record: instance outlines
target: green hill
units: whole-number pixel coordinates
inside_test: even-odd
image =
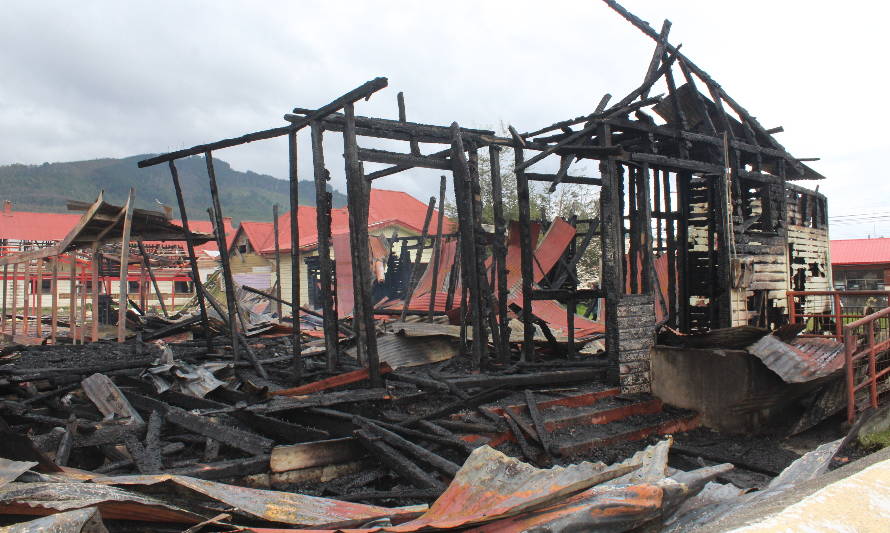
[[[160,210],[157,201],[174,207],[174,217],[178,217],[177,204],[168,167],[163,165],[140,169],[136,162],[151,156],[140,155],[121,159],[108,159],[35,165],[12,164],[0,167],[0,200],[12,200],[17,211],[66,212],[66,200],[93,201],[104,188],[106,202],[122,205],[125,201],[130,187],[136,187],[137,208]],[[220,192],[220,199],[225,216],[230,216],[237,222],[244,220],[269,221],[272,217],[272,205],[278,202],[281,213],[289,209],[289,182],[268,175],[233,170],[227,162],[214,158],[215,171]],[[194,219],[207,219],[207,208],[211,206],[206,165],[203,157],[196,156],[177,161],[177,167],[189,216]],[[315,205],[314,182],[302,179],[299,183],[300,205]],[[347,201],[345,195],[333,190],[333,207],[343,207]]]

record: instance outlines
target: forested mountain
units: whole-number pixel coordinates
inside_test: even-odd
[[[12,200],[15,209],[21,211],[66,212],[66,200],[94,201],[100,190],[104,190],[106,202],[122,205],[125,201],[130,187],[136,187],[137,208],[160,210],[157,201],[174,207],[174,217],[178,217],[177,203],[167,164],[140,169],[136,163],[150,155],[138,155],[121,159],[105,159],[36,165],[13,164],[0,167],[0,200]],[[223,211],[237,222],[244,220],[269,221],[272,217],[272,205],[278,202],[281,213],[289,209],[288,182],[268,175],[233,170],[227,162],[213,158]],[[207,208],[211,206],[206,166],[203,157],[196,156],[177,161],[177,167],[189,216],[194,219],[207,219]],[[299,181],[299,197],[301,205],[315,205],[315,195],[313,181]],[[333,207],[345,206],[345,195],[333,190]]]

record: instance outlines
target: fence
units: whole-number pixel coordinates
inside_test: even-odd
[[[792,324],[803,322],[807,325],[800,336],[831,336],[841,342],[844,338],[844,326],[871,314],[875,310],[890,306],[890,291],[833,291],[787,291],[789,320]],[[890,329],[890,317],[885,316],[878,321],[879,328],[883,331]]]
[[[874,408],[878,407],[878,396],[890,388],[890,382],[885,378],[890,372],[890,331],[887,327],[887,323],[890,318],[890,306],[882,310],[843,326],[843,334],[845,350],[845,366],[847,389],[847,417],[849,422],[853,423],[857,410],[857,391],[867,389],[867,405]]]

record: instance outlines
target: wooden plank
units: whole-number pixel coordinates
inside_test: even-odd
[[[303,385],[296,387],[271,391],[270,394],[278,396],[296,396],[305,395],[325,390],[358,382],[369,378],[369,369],[364,368],[353,371],[344,373]],[[384,375],[389,373],[393,370],[388,363],[382,362],[379,366],[379,374]]]
[[[359,148],[357,152],[359,160],[405,166],[427,168],[443,170],[450,170],[452,166],[450,160],[410,154],[405,154],[374,149],[369,149]]]
[[[302,379],[303,371],[303,363],[301,357],[300,319],[299,315],[300,299],[300,277],[299,242],[300,230],[298,220],[299,200],[298,145],[296,132],[292,132],[288,135],[289,189],[290,215],[289,226],[291,241],[291,293],[293,329],[290,339],[291,344],[292,368],[294,379],[298,382]]]
[[[337,365],[339,354],[337,313],[334,304],[334,297],[332,283],[333,267],[330,255],[331,239],[331,195],[327,190],[327,183],[330,178],[329,172],[325,167],[323,144],[323,130],[319,122],[315,121],[311,124],[311,143],[312,149],[316,207],[316,221],[318,240],[319,274],[320,278],[320,294],[324,332],[326,355],[326,370],[332,373]]]
[[[277,446],[272,449],[269,465],[271,471],[276,473],[327,465],[338,464],[353,461],[365,455],[365,449],[352,437],[345,437],[336,439],[317,441],[284,446]]]

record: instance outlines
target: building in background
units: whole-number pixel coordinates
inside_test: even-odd
[[[872,239],[831,240],[831,259],[835,289],[843,291],[866,291],[885,290],[890,283],[890,238],[876,238]],[[875,296],[845,296],[845,308],[857,308],[857,312],[864,312],[867,307],[883,308],[887,305],[887,301],[873,302],[869,298],[876,299]]]

